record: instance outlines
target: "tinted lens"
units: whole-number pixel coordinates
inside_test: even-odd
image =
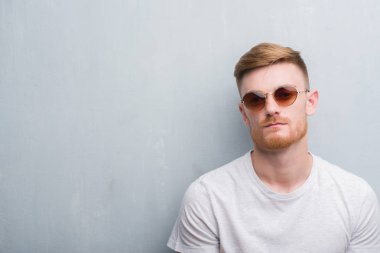
[[[265,95],[263,94],[252,92],[250,92],[245,95],[242,100],[243,100],[244,104],[248,109],[258,111],[256,110],[260,110],[264,107],[265,103]]]
[[[279,105],[284,106],[288,106],[292,104],[293,104],[297,97],[298,92],[297,91],[294,87],[279,87],[274,93],[274,98]]]

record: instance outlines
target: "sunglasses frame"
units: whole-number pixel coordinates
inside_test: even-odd
[[[310,89],[308,89],[300,91],[295,87],[290,85],[283,85],[278,87],[274,90],[274,91],[266,93],[264,93],[260,91],[255,91],[253,90],[249,91],[242,96],[241,101],[241,102],[248,110],[255,111],[259,111],[263,109],[264,108],[267,101],[268,95],[272,95],[278,90],[282,88],[294,88],[297,93],[295,98],[293,102],[291,104],[284,106],[280,105],[276,99],[277,98],[273,97],[276,104],[283,107],[287,107],[292,105],[297,99],[299,94],[303,92],[310,92]],[[248,108],[244,102],[244,98],[247,97],[245,96],[252,93],[256,95],[256,96],[260,96],[259,95],[264,98],[265,102],[264,101],[264,106],[258,109],[252,109]]]

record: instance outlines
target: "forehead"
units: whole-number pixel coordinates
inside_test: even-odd
[[[276,88],[283,85],[290,85],[295,87],[298,89],[302,89],[306,87],[306,81],[303,73],[298,66],[292,63],[277,63],[275,64],[257,69],[246,74],[243,78],[241,82],[241,89],[240,93],[242,95],[249,91],[256,90],[254,91],[271,92]]]

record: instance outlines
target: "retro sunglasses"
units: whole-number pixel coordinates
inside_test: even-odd
[[[303,92],[307,92],[311,91],[307,89],[302,91],[298,91],[295,87],[289,86],[281,86],[274,91],[269,93],[265,93],[258,91],[251,91],[246,93],[241,100],[241,104],[242,102],[246,108],[252,111],[257,112],[264,108],[268,95],[272,95],[277,104],[284,107],[292,105],[297,99],[299,93]]]

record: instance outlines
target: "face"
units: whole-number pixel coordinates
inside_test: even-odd
[[[312,115],[315,111],[318,98],[318,91],[313,91],[309,92],[302,92],[298,94],[297,98],[293,104],[288,106],[282,106],[278,105],[271,94],[267,95],[265,106],[259,111],[248,110],[242,102],[239,106],[245,125],[249,128],[252,139],[256,149],[269,151],[285,149],[302,140],[306,140],[307,128],[307,116]],[[245,75],[242,79],[240,93],[242,97],[249,91],[259,91],[263,93],[271,93],[281,86],[293,86],[299,91],[305,91],[307,86],[307,81],[299,67],[291,63],[278,63],[273,65],[255,70]]]

